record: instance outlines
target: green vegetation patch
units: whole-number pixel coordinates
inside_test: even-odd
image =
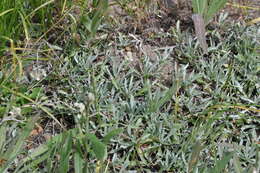
[[[206,37],[208,46],[208,55],[203,55],[202,50],[191,32],[192,28],[187,25],[185,32],[181,27],[181,20],[167,30],[162,29],[151,33],[139,33],[120,26],[113,26],[109,23],[103,22],[104,13],[100,13],[99,8],[103,12],[107,9],[107,1],[95,1],[93,10],[83,16],[79,23],[70,29],[72,40],[65,43],[61,49],[55,45],[51,46],[56,59],[52,59],[42,67],[38,67],[46,71],[42,78],[32,77],[28,80],[22,78],[23,74],[15,76],[15,71],[19,71],[19,62],[9,79],[7,73],[1,71],[0,80],[0,172],[127,172],[231,172],[259,172],[260,135],[259,64],[259,26],[246,26],[239,23],[232,23],[224,22],[226,15],[220,15],[218,24],[212,25],[214,29],[208,29]]]

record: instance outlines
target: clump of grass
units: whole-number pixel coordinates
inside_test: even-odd
[[[192,0],[192,4],[193,12],[196,14],[200,14],[203,18],[205,22],[205,24],[209,24],[207,23],[215,16],[218,11],[224,7],[227,2],[227,0]]]
[[[26,37],[27,38],[34,34],[39,34],[43,32],[51,25],[53,21],[53,17],[55,8],[53,0],[45,1],[47,0],[41,0],[37,1],[31,0],[25,2],[21,0],[15,1],[8,0],[4,0],[0,6],[0,13],[1,11],[0,20],[0,31],[1,35],[13,40],[17,41]],[[0,48],[2,49],[7,46],[6,41],[1,37],[1,43]]]

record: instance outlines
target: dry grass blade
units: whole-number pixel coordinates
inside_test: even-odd
[[[257,18],[252,20],[247,23],[247,25],[250,25],[255,24],[260,22],[260,17]]]
[[[237,8],[247,9],[256,10],[260,10],[260,7],[254,7],[242,5],[234,3],[228,3],[226,4]]]

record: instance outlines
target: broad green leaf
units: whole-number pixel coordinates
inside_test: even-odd
[[[123,129],[119,128],[120,129],[115,129],[111,131],[106,135],[104,136],[102,141],[103,141],[104,144],[108,144],[111,139],[119,134],[123,132]]]
[[[35,88],[33,89],[31,94],[28,96],[32,99],[35,99],[41,94],[42,88],[36,87],[38,88]]]
[[[91,34],[95,34],[101,22],[102,18],[103,17],[101,12],[99,11],[98,10],[95,14],[95,15],[92,20],[91,22],[91,26],[90,30]]]
[[[216,164],[216,166],[210,170],[210,173],[222,173],[223,171],[223,170],[229,162],[231,158],[232,158],[234,153],[232,152],[226,152],[228,153],[224,153],[224,155],[222,159],[217,161]]]
[[[97,158],[97,159],[101,160],[105,159],[105,158],[107,154],[107,152],[105,144],[100,141],[95,135],[91,134],[87,133],[89,134],[86,134],[88,140],[89,139],[92,145],[91,144],[91,149],[92,149]]]
[[[81,18],[81,20],[83,24],[90,33],[91,31],[91,27],[92,21],[89,16],[85,15],[84,14]]]
[[[172,86],[172,87],[168,89],[158,101],[156,100],[152,101],[150,105],[150,112],[155,112],[159,110],[161,106],[163,106],[166,102],[171,100],[172,98],[172,97],[178,89],[178,82],[180,81],[175,81]]]

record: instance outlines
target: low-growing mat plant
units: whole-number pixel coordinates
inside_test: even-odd
[[[209,37],[208,57],[203,57],[197,48],[197,44],[189,30],[183,31],[180,26],[180,21],[167,32],[160,31],[154,33],[155,37],[147,38],[135,33],[128,34],[124,29],[112,28],[101,21],[105,18],[108,1],[92,1],[94,8],[88,8],[86,1],[81,1],[81,18],[77,19],[68,9],[74,5],[65,0],[59,4],[60,14],[68,15],[73,22],[64,31],[72,40],[77,33],[80,39],[74,42],[70,40],[59,48],[55,41],[46,45],[51,48],[52,55],[62,59],[51,59],[54,64],[46,64],[54,68],[45,77],[40,80],[25,81],[21,79],[13,80],[23,76],[23,69],[19,67],[19,63],[23,66],[22,55],[16,52],[17,40],[12,37],[5,37],[9,42],[13,41],[11,61],[12,68],[10,73],[0,72],[0,172],[80,172],[189,172],[215,173],[230,172],[248,172],[252,173],[260,171],[259,102],[259,54],[256,50],[259,46],[259,40],[256,34],[259,30],[257,26],[245,26],[238,23],[225,23],[225,15],[220,15],[217,28],[208,33]],[[44,128],[33,137],[31,132],[35,130],[35,122]],[[162,42],[164,35],[176,42]],[[21,26],[26,26],[28,32],[31,25],[21,20]],[[47,31],[41,31],[47,37],[51,29],[47,27]],[[43,40],[42,33],[37,40]],[[10,12],[6,9],[2,16]],[[30,11],[38,11],[36,7]],[[36,140],[43,137],[43,141]],[[29,143],[36,144],[31,147]],[[27,36],[31,37],[30,31]]]

